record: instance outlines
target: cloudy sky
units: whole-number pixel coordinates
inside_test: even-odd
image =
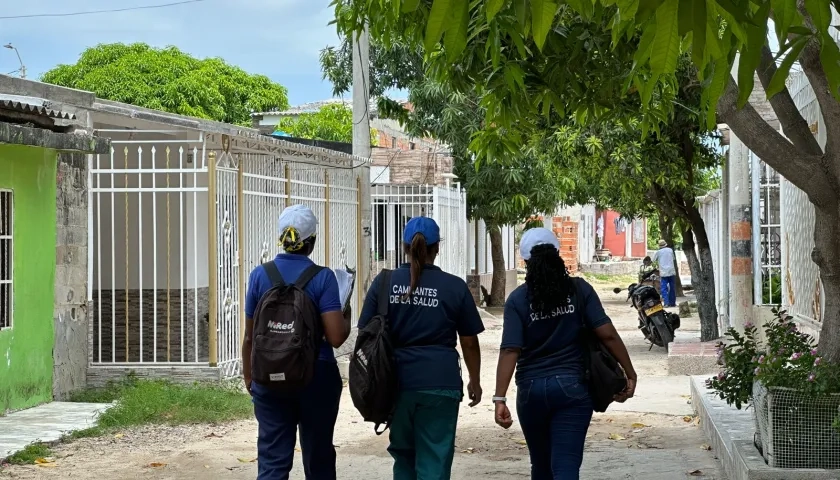
[[[143,42],[160,47],[172,45],[196,57],[219,57],[252,73],[261,73],[287,87],[291,105],[331,98],[331,85],[322,79],[318,59],[320,48],[338,43],[334,27],[327,25],[333,15],[329,0],[205,0],[200,2],[162,8],[90,15],[7,19],[0,18],[0,44],[12,43],[19,51],[27,70],[27,77],[34,79],[58,64],[75,62],[85,48],[101,43],[122,42]],[[78,0],[71,2],[55,0],[4,0],[0,17],[49,13],[57,14],[171,3],[179,0]],[[3,74],[17,69],[20,65],[13,51],[0,48],[0,68]]]

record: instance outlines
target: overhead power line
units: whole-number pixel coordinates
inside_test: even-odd
[[[109,13],[113,13],[149,9],[155,9],[175,6],[187,4],[204,2],[208,0],[184,0],[180,1],[162,4],[139,6],[110,9],[83,11],[79,12],[57,13],[51,13],[31,14],[7,16],[0,16],[0,20],[5,19],[21,19],[30,18],[59,17],[76,16]]]

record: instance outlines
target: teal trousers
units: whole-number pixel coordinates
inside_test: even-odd
[[[393,473],[394,480],[446,480],[450,478],[454,452],[456,430],[460,400],[451,395],[422,392],[405,391],[400,393],[390,428],[390,444],[388,451],[394,460]]]

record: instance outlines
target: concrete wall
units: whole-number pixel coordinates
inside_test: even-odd
[[[88,195],[87,190],[87,157],[82,154],[60,153],[58,157],[56,180],[56,242],[55,295],[53,315],[55,338],[53,353],[53,397],[58,400],[65,400],[72,391],[85,387],[86,370],[88,363],[88,326],[90,307],[86,299],[88,285],[87,278],[88,257],[87,218]]]
[[[12,327],[0,330],[0,412],[25,408],[49,401],[52,397],[53,377],[53,301],[55,290],[55,271],[57,252],[55,247],[56,231],[56,152],[40,148],[0,145],[0,188],[12,189],[14,193],[13,206]],[[74,250],[64,250],[65,255],[73,255]]]

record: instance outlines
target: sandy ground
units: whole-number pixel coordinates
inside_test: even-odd
[[[720,467],[703,434],[689,413],[687,377],[666,377],[666,351],[655,347],[649,351],[637,329],[633,313],[624,302],[624,297],[607,291],[612,285],[596,285],[608,310],[629,348],[640,377],[638,395],[619,409],[595,416],[588,437],[582,475],[584,479],[623,479],[672,480],[682,478],[723,479]],[[134,479],[253,479],[256,475],[256,424],[251,420],[231,424],[141,428],[102,438],[82,440],[55,447],[55,462],[49,466],[16,466],[0,472],[0,478],[39,479],[68,478]],[[462,404],[452,478],[511,479],[530,477],[528,452],[517,424],[507,431],[495,426],[490,398],[494,387],[495,365],[502,326],[498,322],[487,322],[487,330],[481,337],[483,353],[482,381],[484,401],[474,409]],[[375,480],[391,478],[391,460],[386,451],[387,435],[374,436],[371,425],[361,422],[345,388],[335,438],[338,454],[339,480]],[[684,321],[684,330],[678,338],[692,336],[697,322]],[[304,479],[298,453],[292,479]],[[509,398],[516,397],[512,386]]]

